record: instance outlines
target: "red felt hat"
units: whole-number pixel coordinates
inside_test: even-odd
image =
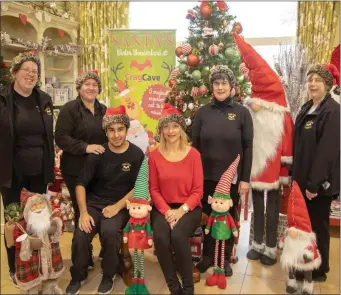
[[[164,107],[162,111],[161,116],[162,117],[174,114],[181,115],[181,112],[173,106],[167,103],[166,104],[165,102]]]
[[[252,83],[251,94],[251,98],[257,100],[259,104],[266,108],[276,109],[284,111],[288,111],[286,101],[285,92],[281,82],[279,78],[272,68],[268,64],[255,50],[251,45],[245,42],[241,36],[236,33],[233,33],[233,37],[242,57],[245,64],[249,71],[248,75],[251,83]]]
[[[293,182],[291,192],[289,196],[288,205],[287,217],[288,223],[288,227],[294,227],[298,230],[308,233],[312,233],[312,229],[310,219],[306,205],[305,200],[299,187],[295,180]]]
[[[333,85],[340,85],[340,75],[339,71],[335,65],[333,64],[323,64],[324,67],[329,71],[333,78]]]
[[[130,204],[131,203],[137,204],[150,205],[150,202],[148,200],[140,198],[131,198],[130,200]]]
[[[126,109],[124,105],[122,105],[115,107],[107,108],[105,115],[105,116],[118,115],[126,115]]]
[[[102,126],[105,131],[107,127],[108,126],[115,123],[120,123],[126,126],[128,130],[130,126],[130,121],[128,116],[126,113],[126,109],[124,105],[121,105],[117,107],[107,108],[105,115],[103,118],[102,122]]]

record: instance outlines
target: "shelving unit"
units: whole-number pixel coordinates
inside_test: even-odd
[[[45,12],[37,14],[33,8],[18,2],[2,2],[1,7],[1,30],[7,33],[13,38],[22,39],[26,41],[38,42],[44,37],[49,37],[52,41],[52,45],[65,45],[69,43],[77,43],[79,23],[75,21],[62,18]],[[45,53],[39,52],[39,57],[41,61],[41,89],[46,90],[46,82],[51,81],[54,76],[59,85],[58,88],[71,87],[73,96],[68,99],[73,99],[76,92],[75,83],[78,73],[78,54],[55,53],[57,52],[46,51]],[[2,47],[2,55],[5,63],[10,66],[13,58],[22,52],[30,49],[20,44],[4,44]],[[27,18],[27,22],[24,26],[19,18],[19,14],[24,14]],[[58,29],[63,30],[64,34],[63,38],[59,37]],[[57,107],[62,104],[56,104]]]

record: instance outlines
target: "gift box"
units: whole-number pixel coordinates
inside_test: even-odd
[[[284,235],[287,228],[287,215],[281,214],[280,212],[279,217],[279,219],[277,231],[277,247],[279,247],[279,244],[280,240]],[[251,245],[253,240],[254,240],[254,212],[252,212],[251,215],[250,233],[249,240],[249,245]],[[266,237],[266,231],[265,233],[266,227],[266,215],[264,212],[265,218],[264,227],[263,242],[265,245]]]

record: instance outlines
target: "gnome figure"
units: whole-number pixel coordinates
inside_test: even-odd
[[[238,235],[238,231],[232,217],[229,212],[229,209],[234,205],[230,196],[230,190],[231,184],[236,174],[240,156],[238,155],[236,159],[224,173],[216,187],[213,197],[209,196],[208,201],[212,208],[212,212],[208,220],[205,230],[206,236],[211,230],[211,235],[216,241],[213,274],[206,279],[206,284],[209,286],[217,286],[221,289],[225,289],[227,285],[224,266],[225,256],[225,241],[231,238],[231,231],[236,238]],[[219,245],[219,241],[221,241],[221,264],[219,269],[218,265]]]
[[[149,202],[148,175],[148,162],[146,157],[143,161],[135,184],[133,198],[129,201],[127,199],[127,209],[129,210],[130,218],[124,230],[123,242],[128,244],[128,249],[134,249],[134,276],[132,280],[132,285],[126,289],[125,294],[149,294],[144,281],[144,250],[151,248],[153,243],[151,226],[149,219],[149,213],[152,208]],[[140,277],[138,277],[138,250],[140,250],[141,255],[140,260]]]
[[[289,185],[288,166],[292,164],[292,143],[293,121],[286,101],[285,92],[280,80],[276,74],[261,56],[255,51],[253,47],[244,41],[240,35],[233,33],[234,39],[245,64],[249,71],[248,76],[252,85],[251,92],[251,98],[244,99],[244,104],[250,111],[253,121],[254,132],[253,147],[253,159],[251,173],[251,183],[254,212],[254,238],[251,248],[247,254],[247,257],[252,260],[258,260],[265,265],[274,265],[277,261],[277,231],[280,207],[280,185]],[[263,242],[265,215],[266,215],[266,238],[265,245]],[[267,193],[267,208],[265,212],[264,204],[265,190]]]
[[[24,209],[23,214],[24,218],[21,222],[17,223],[14,232],[14,238],[16,242],[16,280],[19,288],[27,294],[64,294],[58,285],[58,279],[64,271],[63,262],[59,246],[59,239],[62,233],[62,221],[59,216],[55,216],[51,209],[50,201],[46,195],[27,193],[27,198],[21,200]]]
[[[283,250],[281,260],[282,267],[289,272],[289,277],[287,281],[286,288],[287,293],[294,293],[298,291],[297,276],[298,272],[303,272],[303,283],[302,294],[313,294],[313,288],[312,271],[320,267],[321,261],[321,257],[316,244],[316,237],[314,232],[312,232],[312,228],[305,201],[298,185],[294,180],[289,198],[287,215],[288,221],[288,227],[283,241]]]

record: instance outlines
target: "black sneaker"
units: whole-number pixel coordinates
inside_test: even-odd
[[[324,282],[327,280],[327,276],[326,273],[319,271],[314,270],[312,273],[312,277],[313,281],[318,282]]]
[[[225,272],[225,276],[228,277],[229,277],[233,275],[233,271],[230,264],[228,259],[225,259],[224,266]]]
[[[94,256],[91,256],[89,262],[87,269],[88,270],[93,270],[94,268]]]
[[[113,279],[110,277],[106,275],[103,275],[102,280],[98,288],[98,294],[108,294],[113,290],[114,286],[114,281],[116,274]]]
[[[82,285],[84,284],[86,280],[81,281],[75,280],[72,279],[66,289],[66,294],[78,294]]]
[[[19,288],[17,284],[16,278],[15,277],[15,273],[10,273],[10,275],[9,275],[11,280],[16,288]]]
[[[201,273],[205,273],[208,269],[208,268],[212,267],[214,263],[213,264],[213,259],[211,259],[211,258],[207,256],[203,256],[203,258],[196,266],[200,272]]]

